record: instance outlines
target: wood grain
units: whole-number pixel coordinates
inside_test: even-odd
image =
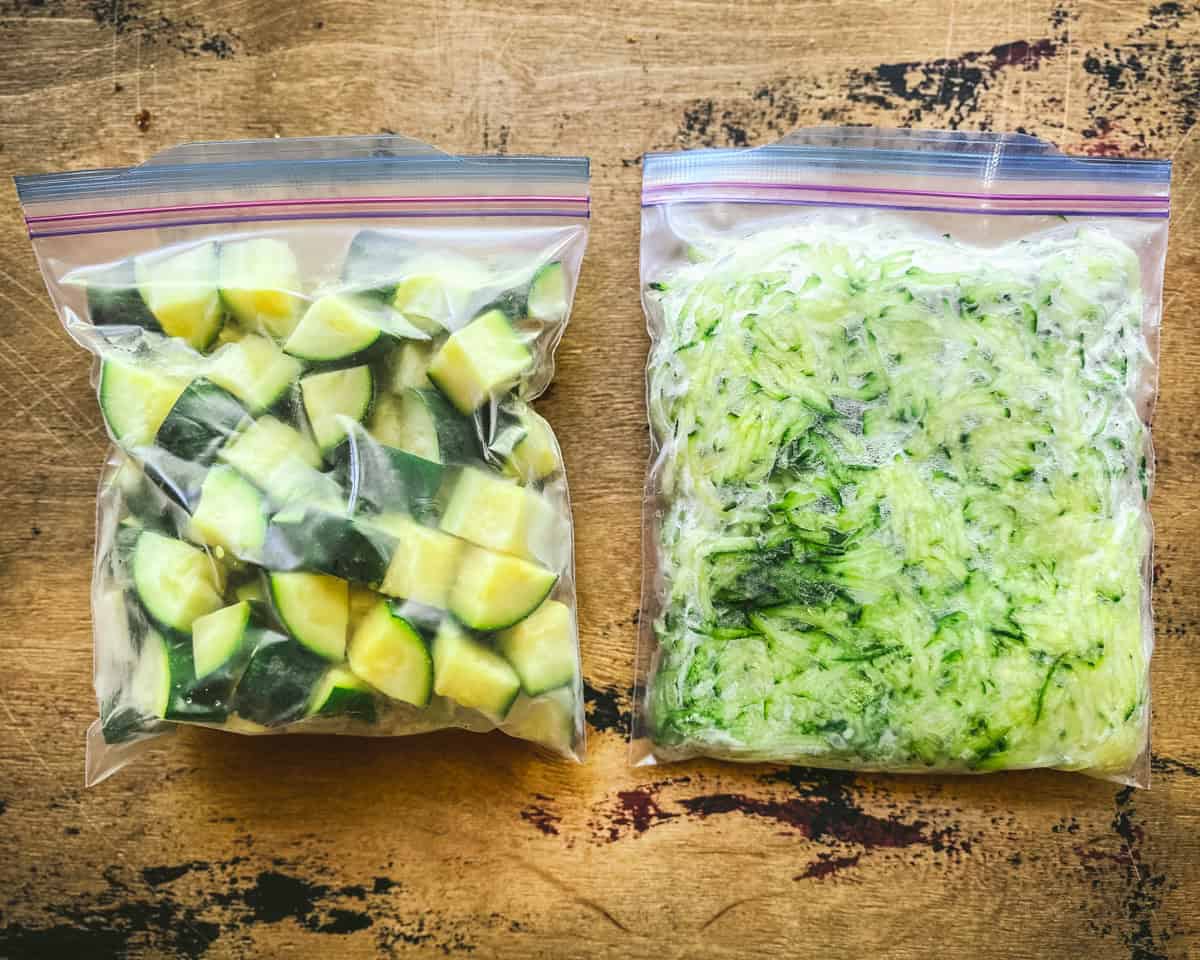
[[[556,384],[541,405],[563,444],[576,509],[581,626],[593,728],[586,767],[551,764],[503,737],[450,733],[384,743],[308,736],[254,740],[192,730],[166,740],[150,757],[89,792],[82,788],[83,732],[93,716],[88,602],[95,484],[105,445],[84,355],[62,332],[43,291],[10,183],[0,185],[0,426],[0,664],[0,957],[371,957],[429,953],[561,957],[881,956],[1167,958],[1200,954],[1200,591],[1196,486],[1200,472],[1200,330],[1194,321],[1199,264],[1200,5],[1194,2],[803,2],[446,3],[0,0],[0,173],[131,164],[184,140],[401,131],[454,150],[591,154],[595,218],[576,310],[560,353]],[[1159,404],[1153,789],[1141,792],[1056,773],[917,779],[705,764],[630,770],[625,746],[638,585],[640,487],[647,450],[642,367],[646,344],[637,296],[638,197],[642,151],[709,144],[761,144],[797,125],[848,122],[1031,131],[1078,153],[1172,156],[1176,164]]]

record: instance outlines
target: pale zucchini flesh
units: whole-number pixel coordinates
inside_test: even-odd
[[[180,338],[197,350],[206,350],[215,340],[224,321],[217,286],[217,244],[208,242],[180,252],[137,257],[134,264],[136,280],[143,299],[166,335]]]
[[[491,309],[451,335],[435,354],[426,375],[450,400],[461,413],[471,414],[490,398],[513,386],[533,362],[533,354],[506,314],[501,309]]]
[[[310,651],[330,661],[339,662],[345,659],[346,638],[349,615],[349,598],[347,581],[323,574],[295,572],[271,574],[269,578],[272,603],[281,621],[291,635]]]
[[[273,337],[283,338],[290,334],[298,320],[303,303],[299,265],[295,254],[286,242],[271,238],[253,238],[220,245],[219,255],[219,274],[220,296],[226,308],[239,323],[251,330],[262,329]]]
[[[348,648],[348,664],[355,674],[389,697],[420,707],[428,704],[432,692],[433,666],[427,643],[412,622],[394,612],[389,601],[380,599],[372,607],[355,629]]]
[[[217,610],[223,605],[220,586],[214,563],[205,551],[184,542],[147,529],[138,536],[133,558],[133,576],[136,592],[146,610],[155,621],[165,627],[183,634],[190,633],[194,621],[199,617]]]
[[[559,601],[546,600],[536,611],[512,627],[501,632],[496,639],[497,650],[513,665],[521,679],[524,693],[532,698],[559,687],[573,683],[578,671],[575,634],[569,607]]]
[[[449,610],[462,623],[474,630],[487,632],[501,630],[519,622],[536,610],[557,583],[557,573],[520,558],[470,546],[465,550],[449,596]]]
[[[492,649],[469,635],[448,618],[439,627],[433,645],[434,690],[438,695],[450,698],[460,705],[477,710],[496,722],[502,721],[520,692],[520,680],[510,664]]]

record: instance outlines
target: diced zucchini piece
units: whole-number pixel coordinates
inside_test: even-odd
[[[409,517],[398,515],[372,517],[371,523],[397,538],[398,542],[379,591],[385,594],[442,609],[447,608],[450,589],[453,584],[465,543],[438,530],[423,526]]]
[[[221,299],[234,318],[251,330],[264,329],[275,337],[286,338],[295,327],[302,305],[300,272],[295,254],[286,242],[269,238],[254,238],[221,245],[219,256],[219,282]]]
[[[348,619],[348,589],[346,581],[328,575],[309,573],[271,573],[270,581],[272,603],[280,619],[290,634],[311,651],[331,661],[338,662],[344,660]]]
[[[167,642],[159,632],[151,627],[142,638],[138,658],[131,677],[128,697],[138,712],[145,717],[165,718],[170,701],[172,685],[169,653]]]
[[[189,378],[170,375],[145,366],[129,364],[114,360],[106,360],[102,363],[99,388],[99,401],[102,413],[114,440],[124,448],[130,449],[150,444],[168,413],[190,382]]]
[[[379,599],[355,630],[348,649],[348,661],[352,671],[389,697],[422,707],[429,703],[433,679],[432,661],[426,642],[413,624],[395,612],[389,602]]]
[[[460,621],[474,630],[489,632],[503,629],[519,622],[537,609],[553,588],[558,578],[555,572],[514,556],[497,553],[478,547],[468,547],[464,553],[449,598],[449,610]]]
[[[337,475],[342,484],[356,496],[356,509],[379,513],[402,512],[411,514],[423,521],[433,522],[437,511],[437,499],[445,471],[441,465],[396,448],[375,442],[362,433],[355,433],[355,456],[342,459]]]
[[[285,724],[303,717],[311,704],[314,690],[328,668],[328,662],[286,636],[270,631],[255,631],[258,635],[253,641],[253,653],[241,676],[233,696],[232,705],[238,715],[253,723],[269,727]]]
[[[369,685],[345,667],[333,666],[328,669],[315,688],[308,709],[308,716],[347,716],[372,724],[376,718],[375,697]]]
[[[294,358],[285,354],[272,339],[254,334],[250,334],[235,342],[225,344],[214,353],[207,375],[209,379],[238,397],[254,415],[261,414],[281,404],[302,371],[302,364]]]
[[[326,295],[311,304],[284,345],[284,349],[289,355],[316,362],[343,360],[361,353],[375,345],[383,334],[383,320],[379,307],[364,298],[347,295]]]
[[[481,546],[535,560],[548,561],[556,555],[554,539],[559,523],[553,505],[537,492],[480,469],[466,468],[459,472],[440,522],[441,529]]]
[[[165,333],[182,339],[197,350],[205,350],[214,342],[222,324],[223,318],[217,287],[218,264],[217,245],[211,241],[177,253],[164,256],[149,255],[136,258],[134,264],[135,278],[143,299]]]
[[[137,452],[143,460],[143,467],[146,475],[153,483],[155,487],[164,493],[173,501],[189,512],[196,506],[203,481],[207,473],[207,467],[203,464],[181,459],[157,447],[142,447]]]
[[[149,615],[163,626],[181,633],[190,633],[195,618],[219,609],[223,604],[215,565],[206,552],[184,542],[150,531],[144,531],[138,536],[133,559],[133,578],[138,597]]]
[[[390,353],[386,364],[388,377],[384,388],[398,395],[409,389],[432,389],[432,384],[426,375],[433,355],[434,350],[433,341],[402,340]]]
[[[527,312],[530,317],[547,324],[559,323],[565,318],[568,307],[568,289],[565,271],[562,262],[555,261],[542,266],[535,274],[530,285],[527,301]]]
[[[221,548],[240,558],[253,560],[261,553],[267,530],[267,513],[263,494],[230,466],[218,465],[209,470],[201,487],[199,502],[191,518],[191,531],[193,536],[209,546]]]
[[[460,412],[471,414],[490,398],[511,387],[532,364],[533,355],[502,310],[491,309],[451,335],[433,357],[427,376],[451,401]]]
[[[364,229],[357,232],[349,246],[342,270],[342,280],[354,292],[390,300],[399,274],[399,265],[413,256],[418,248],[413,238],[379,230]]]
[[[554,600],[546,600],[535,612],[514,626],[500,633],[496,639],[497,648],[512,664],[521,678],[523,691],[529,696],[533,697],[573,682],[578,670],[575,635],[569,608],[564,604]]]
[[[382,442],[434,462],[450,464],[472,462],[481,458],[479,441],[475,425],[472,420],[460,414],[438,391],[431,389],[420,390],[412,389],[392,399],[386,414],[372,421],[372,434]]]
[[[344,418],[359,422],[365,419],[370,409],[374,391],[373,377],[369,366],[362,365],[354,367],[309,375],[300,380],[301,393],[306,413],[318,444],[323,454],[328,455],[346,438],[347,432]]]
[[[303,571],[325,573],[342,580],[378,584],[384,577],[393,548],[393,539],[367,524],[339,514],[296,505],[276,514],[269,524],[261,554],[261,565],[272,571]]]
[[[161,329],[158,322],[150,311],[137,288],[133,261],[129,258],[102,270],[90,270],[76,277],[69,276],[63,282],[85,285],[88,305],[88,318],[94,326],[129,325],[157,331]]]
[[[398,272],[398,279],[392,295],[392,306],[421,329],[431,333],[452,328],[456,319],[466,313],[475,292],[489,282],[488,272],[474,260],[454,255],[443,254],[419,257],[407,261]]]
[[[248,419],[246,411],[231,393],[201,378],[192,381],[178,398],[158,429],[155,440],[156,445],[182,460],[192,463],[209,464],[215,459],[220,448]]]
[[[540,744],[564,754],[573,754],[579,732],[577,726],[578,706],[574,691],[570,686],[563,686],[534,699],[523,697],[519,698],[506,718],[502,729],[509,735]]]
[[[557,443],[549,424],[534,411],[523,408],[517,416],[526,430],[513,447],[505,461],[503,469],[506,474],[522,482],[530,482],[543,479],[558,470],[561,462]]]
[[[496,652],[469,635],[449,618],[440,625],[433,644],[434,691],[465,707],[476,709],[496,722],[503,720],[520,691],[520,680],[510,664]]]
[[[253,422],[221,449],[219,458],[236,469],[278,502],[285,503],[301,500],[325,506],[340,504],[340,491],[333,478],[316,470],[322,463],[320,452],[308,437],[271,416],[264,416]]]
[[[245,637],[250,620],[251,606],[248,601],[242,601],[197,618],[192,625],[192,646],[194,670],[197,679],[202,679],[235,661],[243,648]]]

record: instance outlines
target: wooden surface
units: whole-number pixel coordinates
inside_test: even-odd
[[[134,163],[185,140],[401,131],[453,150],[591,154],[595,214],[590,247],[555,386],[540,405],[561,436],[574,498],[591,757],[583,768],[545,762],[506,738],[453,733],[386,742],[316,738],[249,739],[187,730],[96,789],[82,788],[83,732],[94,715],[88,610],[95,483],[106,443],[88,380],[89,358],[64,336],[45,296],[9,182],[0,183],[0,750],[0,957],[355,957],[455,954],[564,957],[1007,957],[1170,958],[1200,955],[1200,556],[1196,486],[1200,474],[1200,325],[1196,324],[1200,169],[1200,6],[1193,2],[981,2],[725,3],[714,0],[584,3],[195,2],[0,0],[0,174]],[[639,499],[647,444],[643,402],[644,331],[637,295],[639,157],[644,149],[765,142],[796,125],[843,122],[1029,130],[1082,153],[1173,156],[1176,163],[1160,400],[1155,428],[1158,453],[1153,788],[1146,793],[1052,772],[936,780],[698,764],[632,771],[625,746],[638,591]]]

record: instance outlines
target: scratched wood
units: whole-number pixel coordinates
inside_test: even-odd
[[[166,740],[150,757],[89,792],[82,787],[83,732],[93,716],[88,599],[95,483],[105,444],[83,354],[60,330],[46,297],[7,181],[0,194],[0,656],[0,957],[368,957],[430,953],[570,957],[888,956],[1166,958],[1200,953],[1200,606],[1196,487],[1200,474],[1200,330],[1195,321],[1200,264],[1194,173],[1200,168],[1200,4],[1191,3],[916,0],[906,3],[722,3],[700,0],[598,4],[215,2],[0,0],[0,174],[130,164],[184,140],[403,131],[455,151],[586,153],[593,157],[595,219],[574,317],[561,349],[556,384],[541,405],[562,439],[575,504],[581,625],[592,731],[586,767],[547,763],[508,739],[454,733],[387,742],[310,738],[254,740],[192,730]],[[700,764],[632,771],[625,746],[638,591],[639,495],[647,446],[641,377],[646,342],[637,297],[639,155],[647,149],[764,142],[796,125],[845,122],[1028,130],[1080,153],[1175,157],[1175,189],[1156,441],[1158,453],[1153,789],[1144,793],[1059,773],[920,780]]]

